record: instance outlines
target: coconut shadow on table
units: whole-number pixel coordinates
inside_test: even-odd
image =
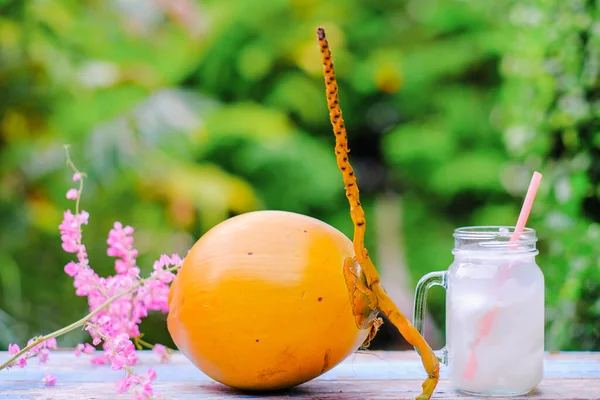
[[[308,399],[349,399],[353,400],[376,399],[414,399],[420,392],[422,380],[403,380],[387,381],[375,380],[367,381],[345,380],[327,381],[317,379],[292,388],[273,391],[244,391],[233,389],[217,383],[210,385],[186,385],[178,389],[188,393],[196,392],[200,398],[223,399],[235,399],[239,398],[248,399],[256,398],[281,399],[297,398]],[[435,398],[446,398],[457,399],[455,392],[443,382],[435,393]]]

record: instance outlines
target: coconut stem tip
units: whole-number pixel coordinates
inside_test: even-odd
[[[317,30],[317,34],[318,40],[322,40],[325,39],[325,31],[323,27],[318,27]]]

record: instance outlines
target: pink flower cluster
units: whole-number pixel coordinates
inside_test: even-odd
[[[116,388],[117,393],[123,393],[128,391],[134,386],[134,398],[139,399],[146,399],[151,398],[154,394],[152,383],[156,378],[156,372],[151,367],[146,374],[138,376],[133,374],[128,374],[117,381]]]
[[[51,338],[35,346],[26,352],[13,362],[8,364],[7,368],[11,368],[15,366],[22,368],[27,365],[27,360],[31,358],[38,357],[39,364],[46,364],[50,354],[50,349],[57,349],[57,342],[55,338]],[[10,355],[17,355],[21,351],[19,346],[16,344],[9,344],[8,351]],[[35,340],[35,338],[28,340],[27,346],[31,345]]]
[[[94,347],[102,344],[104,353],[92,359],[92,363],[99,365],[110,363],[112,370],[126,370],[126,376],[117,382],[117,392],[121,393],[133,389],[134,398],[147,398],[153,394],[152,382],[157,377],[153,369],[142,375],[136,375],[131,368],[137,361],[137,353],[132,339],[140,336],[139,324],[149,311],[168,312],[168,301],[169,285],[175,276],[170,268],[182,264],[182,259],[176,254],[169,256],[163,255],[155,262],[150,277],[146,279],[140,278],[140,269],[137,264],[138,251],[134,248],[133,227],[124,226],[119,222],[115,222],[107,237],[107,255],[115,258],[114,267],[116,274],[105,278],[99,277],[90,266],[85,246],[82,242],[82,226],[88,223],[89,214],[84,211],[74,213],[67,211],[60,227],[63,249],[68,252],[77,254],[77,262],[72,261],[65,266],[65,273],[74,278],[74,285],[77,296],[87,296],[90,313],[93,312],[110,300],[110,304],[89,319],[86,328],[92,338]],[[92,353],[94,348],[89,345],[79,345],[75,353]],[[70,189],[67,193],[67,198],[78,201],[81,191]],[[77,172],[72,179],[78,182],[82,177]],[[161,354],[161,362],[166,357]]]
[[[109,364],[113,370],[125,370],[125,376],[117,381],[116,388],[117,393],[131,392],[134,399],[145,399],[155,396],[152,383],[156,378],[156,372],[152,369],[141,375],[136,374],[132,368],[137,362],[136,348],[132,340],[141,337],[139,325],[150,311],[168,312],[169,285],[175,277],[174,272],[184,261],[176,254],[169,256],[164,254],[154,263],[153,270],[148,278],[141,278],[137,261],[138,251],[134,248],[133,229],[116,221],[108,235],[108,256],[115,258],[115,275],[102,278],[91,268],[86,248],[82,241],[82,226],[88,224],[90,214],[78,208],[83,185],[83,175],[70,163],[75,170],[72,181],[79,182],[79,189],[72,188],[67,191],[66,198],[76,201],[75,212],[67,210],[59,227],[63,251],[76,255],[76,260],[69,262],[64,268],[65,273],[72,277],[76,295],[87,297],[90,314],[83,324],[91,337],[93,343],[78,344],[74,350],[76,356],[95,353],[97,346],[102,345],[103,353],[91,359],[91,363],[99,365]],[[40,363],[46,363],[51,349],[56,349],[57,343],[55,337],[60,334],[57,330],[51,339],[43,337],[30,339],[27,345],[29,349],[18,357],[21,351],[18,345],[10,343],[8,351],[15,359],[5,367],[25,367],[29,358],[38,357]],[[160,362],[167,362],[169,358],[169,350],[161,344],[155,344],[152,351],[159,356]],[[46,374],[42,380],[46,386],[55,386],[57,378],[50,374]]]
[[[105,278],[101,277],[91,268],[86,248],[82,241],[82,226],[88,224],[90,214],[78,208],[83,185],[83,175],[75,170],[72,181],[80,183],[79,189],[69,189],[66,194],[67,199],[76,201],[75,212],[67,210],[59,227],[63,251],[76,255],[76,259],[65,265],[64,272],[72,277],[76,295],[87,297],[90,314],[84,325],[92,340],[92,344],[78,344],[74,350],[76,356],[95,353],[97,346],[102,345],[103,353],[90,359],[92,363],[98,365],[109,364],[113,370],[124,370],[125,376],[116,382],[117,393],[131,392],[134,399],[146,399],[154,396],[152,384],[156,377],[155,370],[149,369],[145,374],[137,375],[132,368],[137,362],[137,354],[133,339],[141,337],[139,325],[150,311],[168,312],[169,285],[175,277],[173,271],[177,269],[183,261],[176,253],[170,256],[164,254],[154,263],[153,270],[148,278],[141,278],[137,261],[138,251],[134,248],[133,228],[115,222],[108,235],[108,243],[107,255],[115,258],[114,266],[115,274]],[[56,349],[56,339],[52,338],[35,346],[7,366],[25,367],[28,359],[37,356],[41,364],[46,362],[51,349]],[[164,345],[156,344],[153,348],[154,353],[158,355],[161,362],[167,362],[169,358],[169,351]],[[47,373],[42,380],[46,386],[54,386],[57,378]],[[21,351],[17,344],[10,344],[9,353],[14,356]],[[27,345],[33,344],[34,338]]]
[[[109,307],[95,315],[89,322],[96,323],[104,316],[111,316],[110,332],[104,332],[108,335],[116,335],[124,333],[132,337],[140,336],[139,325],[150,310],[168,312],[168,302],[169,284],[176,276],[167,268],[182,263],[181,259],[176,253],[171,256],[163,255],[154,263],[154,270],[148,279],[142,281],[139,275],[141,269],[136,265],[137,251],[134,247],[133,228],[116,222],[109,233],[107,254],[115,258],[115,275],[102,279],[90,268],[85,247],[81,242],[81,226],[87,223],[89,216],[85,211],[74,215],[68,211],[63,222],[60,226],[64,249],[78,255],[78,262],[68,262],[64,269],[66,273],[74,278],[74,284],[77,296],[87,296],[90,313],[102,305],[110,298],[138,287],[130,293],[112,301]],[[97,334],[91,331],[92,338],[96,338]]]
[[[81,243],[82,235],[82,226],[88,224],[89,214],[84,211],[73,214],[70,209],[64,212],[64,217],[59,227],[61,233],[62,247],[66,253],[77,253],[77,262],[71,261],[64,267],[65,273],[74,278],[74,285],[76,289],[76,295],[81,296],[89,296],[96,299],[98,296],[100,278],[89,266],[89,261],[85,245]]]

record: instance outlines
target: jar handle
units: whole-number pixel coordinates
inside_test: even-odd
[[[447,289],[447,271],[437,271],[426,274],[422,277],[417,284],[415,294],[413,321],[415,327],[422,336],[424,336],[424,325],[426,309],[427,293],[430,288],[437,285]],[[434,353],[441,363],[447,366],[448,364],[448,354],[446,345],[439,350],[435,350]],[[415,348],[417,352],[419,351]]]

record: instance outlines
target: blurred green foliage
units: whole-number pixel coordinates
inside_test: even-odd
[[[532,223],[537,225],[543,245],[540,258],[546,276],[547,292],[548,347],[554,349],[600,349],[600,211],[600,2],[577,0],[553,1],[529,1],[516,3],[508,15],[511,26],[516,28],[511,34],[511,45],[503,59],[501,70],[504,77],[501,108],[503,123],[503,139],[515,169],[537,169],[545,172],[543,194],[536,203],[536,215]]]
[[[599,46],[598,3],[579,0],[485,2],[470,0],[269,0],[260,4],[249,0],[190,0],[36,1],[0,0],[0,347],[66,325],[85,311],[85,300],[75,297],[71,280],[61,268],[70,258],[61,252],[58,228],[63,210],[71,205],[64,195],[71,183],[62,145],[69,143],[75,163],[89,175],[82,200],[92,219],[83,234],[93,266],[102,276],[112,273],[105,238],[114,220],[133,226],[143,272],[161,252],[185,254],[198,237],[228,216],[256,209],[282,209],[314,216],[351,235],[352,229],[341,177],[336,167],[315,28],[324,25],[332,48],[350,145],[368,221],[378,195],[400,193],[406,256],[413,285],[426,272],[447,268],[452,261],[452,231],[457,226],[514,224],[533,169],[545,175],[529,224],[539,232],[540,265],[547,278],[548,329],[547,342],[549,349],[600,349],[598,269],[600,144],[598,89]],[[143,324],[148,340],[171,344],[162,315],[154,315]],[[435,320],[443,327],[443,292],[432,292],[430,306]],[[367,248],[375,247],[375,227],[368,223]],[[64,346],[81,341],[82,333],[65,337]]]

